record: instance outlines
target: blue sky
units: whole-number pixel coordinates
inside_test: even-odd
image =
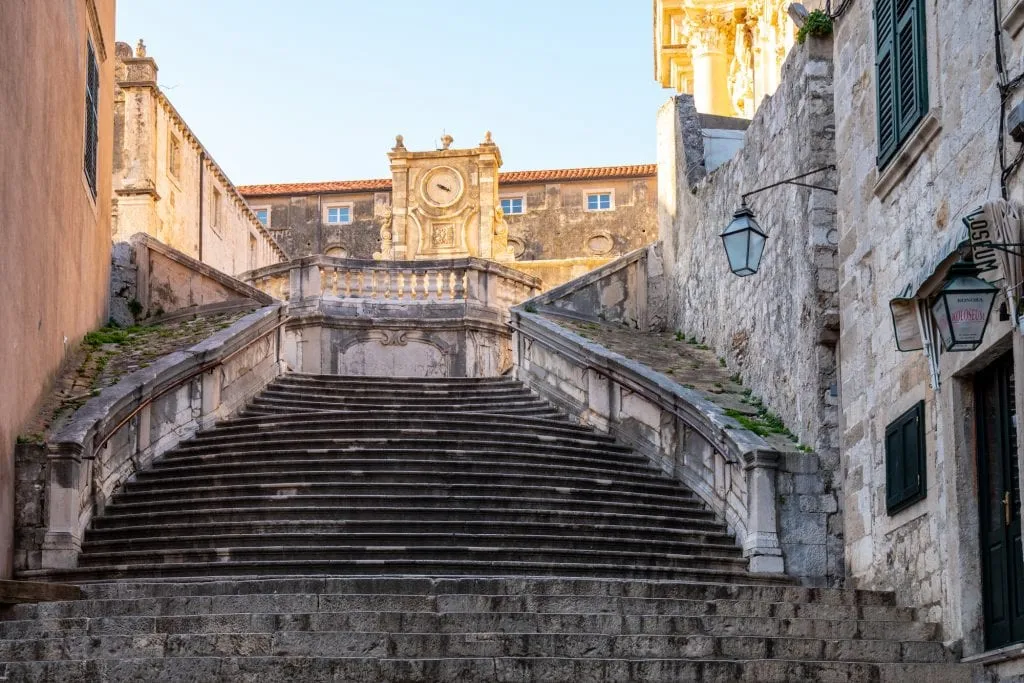
[[[400,0],[120,0],[117,9],[117,39],[134,44],[140,36],[159,65],[159,83],[202,141],[236,184],[383,177],[389,174],[386,155],[397,133],[402,133],[410,150],[434,149],[444,130],[455,136],[455,147],[475,146],[489,128],[502,151],[505,170],[644,163],[655,161],[655,112],[670,94],[653,81],[651,3],[647,0],[450,0],[443,2]]]

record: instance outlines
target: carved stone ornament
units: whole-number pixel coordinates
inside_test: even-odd
[[[432,224],[432,231],[431,240],[434,247],[455,247],[455,235],[454,224],[448,223],[442,224]]]
[[[442,145],[442,150],[448,150],[451,146],[454,141],[454,137],[449,134],[445,134],[441,139]]]
[[[404,139],[403,135],[400,134],[395,136],[395,145],[393,150],[405,150]]]
[[[393,235],[392,228],[393,214],[390,206],[385,205],[380,208],[379,215],[382,220],[380,229],[381,245],[381,250],[372,255],[375,260],[394,260]]]
[[[137,43],[135,51],[135,58],[143,58],[147,57],[147,50],[143,40],[140,38]]]

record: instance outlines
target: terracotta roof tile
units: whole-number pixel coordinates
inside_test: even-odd
[[[655,176],[657,172],[657,166],[653,164],[544,170],[518,171],[499,173],[499,183],[509,184],[557,181],[572,181],[600,179],[633,178]],[[238,186],[239,193],[247,197],[255,197],[358,192],[391,191],[391,179],[369,179],[367,180],[336,181],[305,183],[263,184]]]

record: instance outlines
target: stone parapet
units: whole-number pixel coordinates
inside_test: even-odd
[[[101,512],[108,499],[125,481],[183,440],[233,414],[283,370],[280,351],[285,308],[275,303],[251,314],[186,351],[171,353],[147,368],[136,371],[86,403],[65,426],[42,448],[26,445],[25,470],[19,478],[19,486],[40,493],[19,496],[24,501],[38,501],[35,509],[26,510],[22,530],[34,519],[40,534],[25,533],[23,537],[40,539],[40,546],[17,548],[18,570],[69,568],[76,566],[83,535],[93,516]]]

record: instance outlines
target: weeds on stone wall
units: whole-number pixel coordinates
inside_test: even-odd
[[[824,10],[816,9],[809,13],[803,25],[799,29],[796,36],[798,43],[803,44],[808,36],[816,38],[826,38],[832,35],[833,31],[833,20]]]

